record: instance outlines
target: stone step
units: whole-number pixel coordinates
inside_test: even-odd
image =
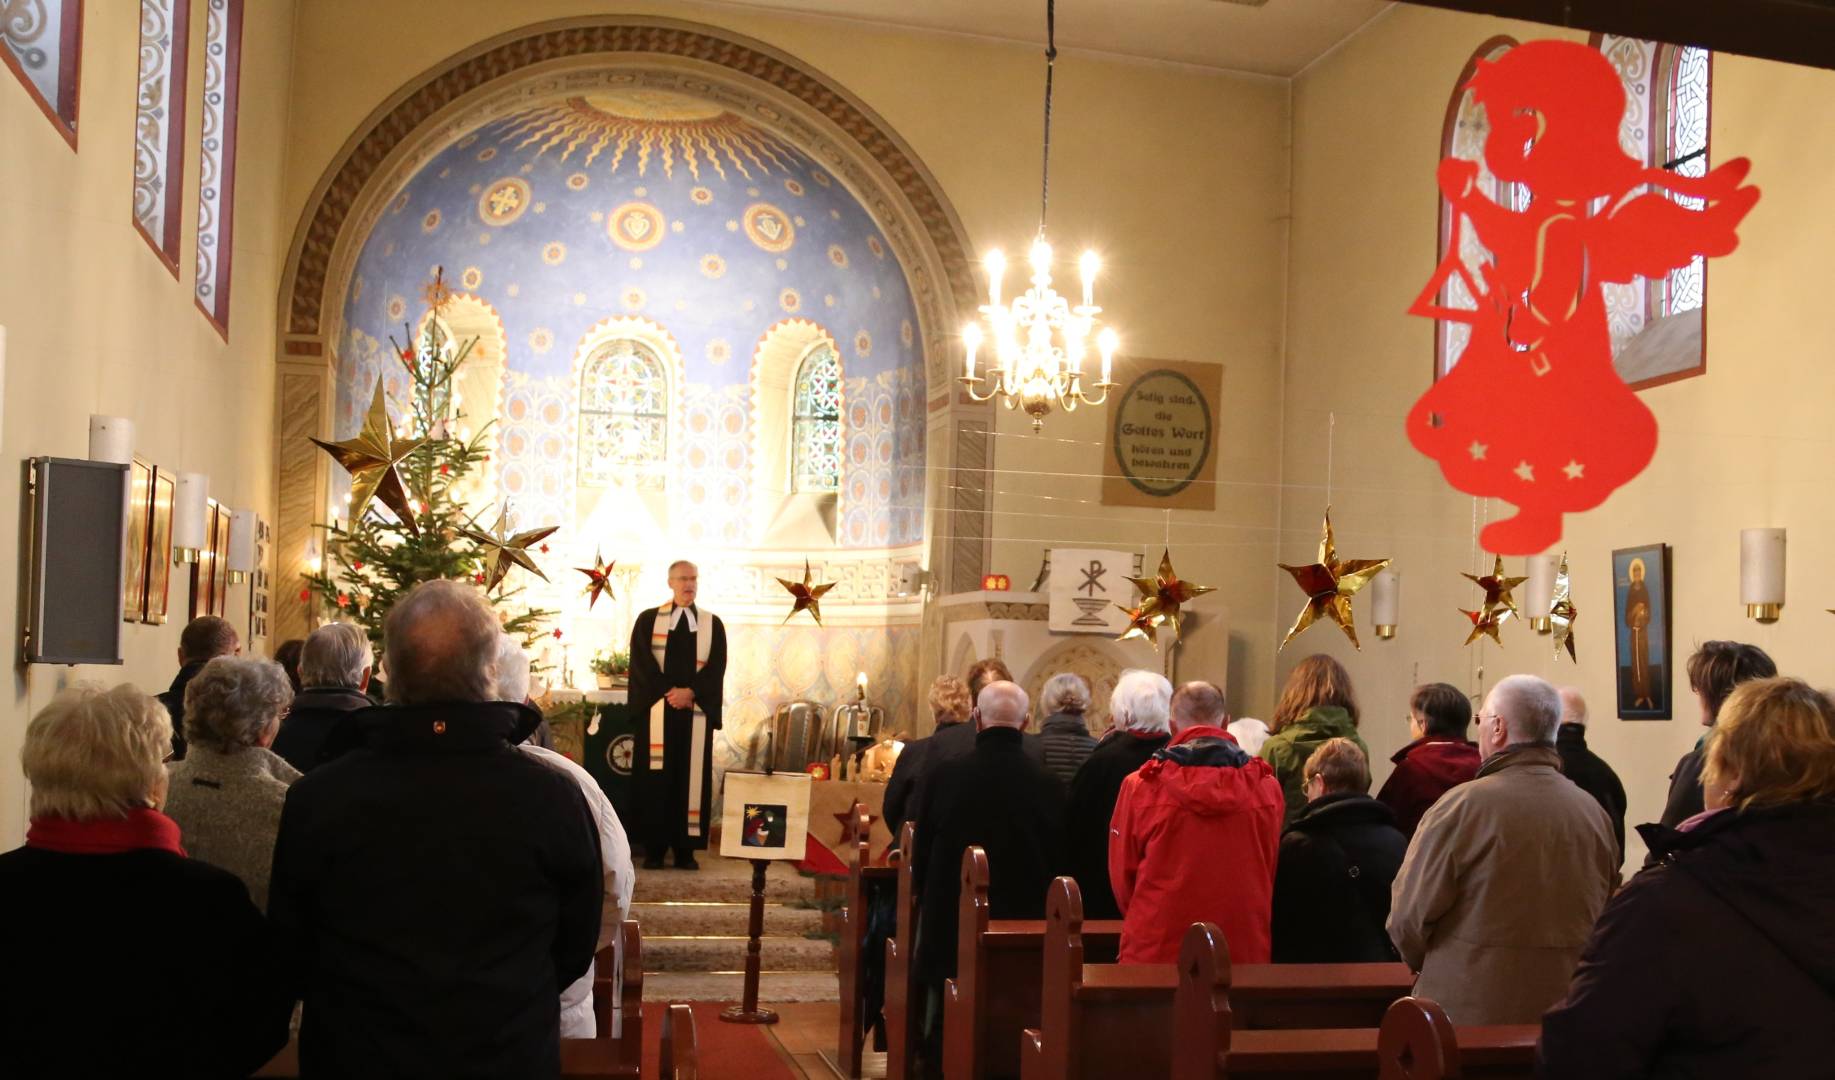
[[[703,972],[742,971],[745,964],[747,939],[739,936],[707,936],[685,937],[654,936],[646,932],[643,941],[643,958],[646,975],[651,972]],[[828,940],[799,937],[766,937],[761,940],[761,966],[764,971],[801,971],[832,972],[836,970],[834,947]]]
[[[739,1002],[743,993],[743,974],[735,971],[718,973],[668,972],[647,973],[644,978],[643,1001],[650,1002],[710,1001],[717,1002]],[[759,1001],[762,1006],[799,1002],[835,1002],[839,1000],[838,976],[833,973],[767,971],[760,975]]]
[[[744,936],[748,930],[749,904],[732,904],[708,902],[634,903],[629,914],[640,923],[645,938],[701,935]],[[820,931],[822,912],[813,908],[767,903],[764,912],[765,935],[799,937]]]
[[[743,860],[727,859],[705,853],[698,859],[701,869],[693,872],[671,869],[637,870],[634,885],[634,903],[682,901],[749,903],[751,891],[751,864]],[[773,863],[767,875],[766,898],[768,902],[783,903],[812,900],[815,894],[814,880],[800,874],[788,863]]]

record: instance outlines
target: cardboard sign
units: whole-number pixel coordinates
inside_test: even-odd
[[[812,777],[801,772],[747,773],[729,771],[724,775],[721,856],[745,859],[802,860],[806,855]]]
[[[1173,361],[1131,360],[1117,374],[1118,387],[1108,405],[1111,412],[1104,457],[1103,504],[1181,509],[1215,509],[1215,422],[1222,377],[1222,365]]]

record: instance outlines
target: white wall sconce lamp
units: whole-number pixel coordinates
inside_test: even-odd
[[[232,514],[228,540],[228,581],[238,585],[246,580],[254,570],[256,515],[254,510],[234,510]]]
[[[1556,555],[1538,555],[1527,558],[1527,591],[1523,614],[1531,629],[1538,634],[1550,634],[1553,628],[1551,613],[1555,583],[1559,561]]]
[[[174,563],[189,564],[200,562],[203,549],[207,546],[208,510],[208,476],[196,473],[182,473],[178,476],[174,500],[172,538]]]
[[[1376,635],[1379,640],[1392,640],[1396,635],[1399,619],[1399,592],[1400,586],[1399,573],[1391,568],[1380,572],[1371,580],[1372,608]]]
[[[1786,530],[1782,528],[1749,528],[1741,531],[1741,601],[1746,605],[1748,617],[1764,624],[1775,623],[1780,617],[1785,600]]]

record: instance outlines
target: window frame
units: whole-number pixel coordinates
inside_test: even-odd
[[[163,153],[161,236],[152,236],[137,210],[139,186],[137,174],[133,179],[131,214],[135,228],[176,281],[179,277],[183,219],[184,172],[188,91],[191,0],[140,0],[143,26],[146,5],[164,3],[172,45],[165,68],[166,96],[160,106],[167,116],[166,143]],[[137,68],[136,84],[135,164],[140,158],[139,120],[145,111],[141,94],[146,72]]]
[[[843,405],[842,360],[839,350],[826,337],[811,344],[798,361],[789,385],[788,433],[789,437],[787,490],[793,495],[838,495],[841,487],[842,466],[845,461],[845,414]],[[834,390],[837,403],[832,420],[836,434],[836,463],[833,486],[812,488],[802,486],[800,463],[803,452],[799,436],[801,426],[805,420],[812,424],[822,423],[825,418],[818,415],[804,416],[798,412],[798,390],[805,368],[824,351],[834,368]]]
[[[240,56],[244,0],[206,0],[206,21],[203,96],[199,136],[199,178],[196,267],[193,291],[194,303],[223,338],[228,341],[233,262],[233,236],[240,79]],[[211,100],[212,54],[219,9],[221,13],[222,77],[217,87],[222,99],[214,107]],[[213,171],[208,142],[214,127],[219,143]]]

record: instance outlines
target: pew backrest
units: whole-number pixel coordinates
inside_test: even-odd
[[[698,1051],[693,1011],[690,1005],[677,1003],[669,1006],[663,1015],[659,1055],[659,1072],[663,1080],[699,1080]]]
[[[896,879],[896,905],[894,934],[886,943],[884,1014],[887,1048],[886,1073],[888,1080],[906,1080],[911,1075],[920,1001],[914,981],[916,974],[912,960],[917,908],[913,876],[915,824],[907,820],[901,825],[898,848],[893,857]]]

